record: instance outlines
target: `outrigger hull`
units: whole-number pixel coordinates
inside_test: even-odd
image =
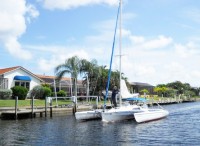
[[[76,112],[75,115],[76,120],[90,120],[101,119],[101,110],[95,110],[91,111],[88,111]]]
[[[167,110],[159,109],[147,109],[149,110],[139,113],[134,113],[134,115],[136,122],[140,123],[145,122],[147,122],[161,119],[167,117],[169,113]]]

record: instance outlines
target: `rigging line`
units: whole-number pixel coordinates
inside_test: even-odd
[[[108,75],[108,79],[106,89],[106,95],[104,101],[104,109],[105,109],[107,97],[108,95],[108,91],[110,83],[110,79],[112,66],[113,55],[114,51],[115,43],[115,39],[117,28],[118,20],[120,9],[120,1],[119,4],[117,16],[115,28],[114,37],[113,41],[112,50],[110,64]]]

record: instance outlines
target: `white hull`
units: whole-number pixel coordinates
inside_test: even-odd
[[[142,111],[140,107],[135,105],[131,106],[132,105],[128,106],[122,107],[115,108],[117,109],[113,108],[109,110],[107,110],[101,113],[102,121],[105,122],[114,122],[118,121],[127,120],[134,119],[133,113],[141,112]]]
[[[168,111],[161,109],[147,109],[149,110],[139,113],[134,113],[134,115],[136,122],[140,123],[145,122],[156,120],[166,117],[169,113]]]
[[[101,119],[101,114],[102,110],[96,110],[92,111],[88,111],[76,112],[75,115],[76,120],[90,120],[97,119]]]

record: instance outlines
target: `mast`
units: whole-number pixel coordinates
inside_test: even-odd
[[[121,55],[122,41],[121,43],[122,39],[122,30],[121,32],[122,26],[121,27],[122,23],[121,24],[122,17],[122,0],[120,0],[120,13],[119,26],[120,30],[119,35],[119,65],[120,79],[120,94],[119,92],[120,105],[120,107],[122,103],[121,90],[122,92],[121,87],[121,78],[122,80],[121,71],[121,59],[122,55]]]
[[[106,101],[108,96],[108,92],[110,81],[111,72],[112,66],[113,55],[114,51],[115,43],[115,39],[117,28],[118,21],[118,17],[120,12],[120,4],[119,4],[117,16],[115,28],[113,41],[112,50],[110,62],[110,65],[108,75],[108,79],[106,89],[106,94],[104,100],[104,109],[105,111]]]

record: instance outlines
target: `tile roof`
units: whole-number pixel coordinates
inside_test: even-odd
[[[55,76],[51,76],[43,75],[39,75],[37,74],[36,76],[44,81],[44,82],[49,83],[53,83],[55,78],[57,77]],[[68,77],[63,77],[61,80],[61,82],[64,81],[63,83],[67,81],[68,82],[70,83],[70,78]],[[82,80],[78,80],[77,83],[78,84],[82,84]]]
[[[36,75],[26,69],[21,66],[14,66],[16,67],[12,67],[0,69],[0,75],[2,75],[17,69],[21,69],[35,77],[42,81],[44,81]]]
[[[51,80],[55,79],[55,76],[51,76],[43,75],[37,75],[39,74],[35,75],[42,79],[53,79]],[[63,76],[62,80],[70,80],[70,78],[64,77]]]
[[[11,71],[21,67],[22,66],[17,66],[13,67],[0,69],[0,75],[4,74]]]

